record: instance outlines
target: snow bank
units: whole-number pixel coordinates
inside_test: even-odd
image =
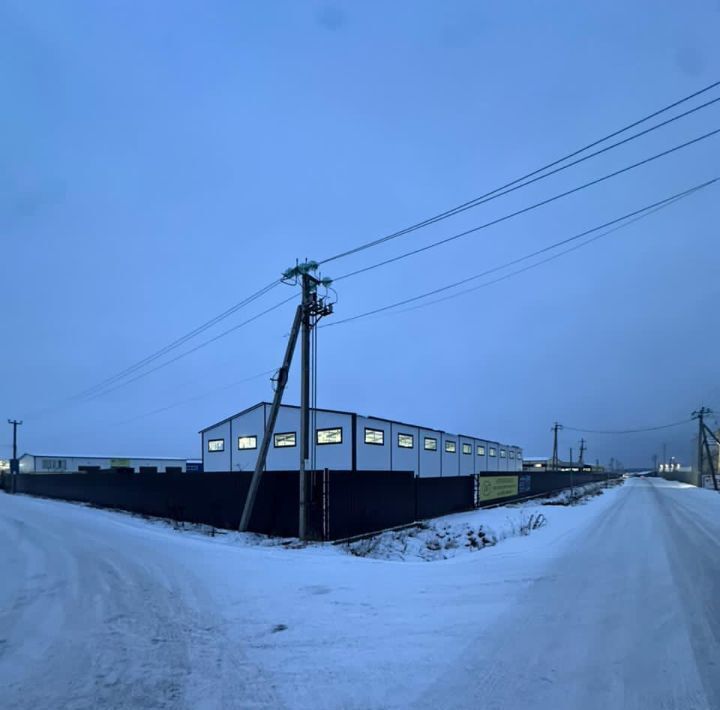
[[[605,483],[593,483],[540,499],[442,517],[399,530],[384,532],[342,545],[341,549],[352,555],[377,559],[404,561],[411,560],[435,561],[478,551],[495,545],[509,538],[527,536],[551,523],[560,524],[564,514],[558,508],[587,504],[590,499],[603,494]]]

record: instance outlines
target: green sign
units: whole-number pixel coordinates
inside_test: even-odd
[[[110,468],[129,468],[131,464],[130,459],[120,458],[115,458],[110,460]]]
[[[500,498],[513,496],[518,494],[518,476],[480,476],[479,481],[479,497],[480,501],[488,501]]]

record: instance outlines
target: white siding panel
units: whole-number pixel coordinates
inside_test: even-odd
[[[232,419],[230,423],[231,455],[231,470],[253,472],[256,464],[258,452],[264,434],[265,420],[265,406],[260,406]],[[239,450],[238,446],[239,438],[247,436],[256,436],[256,448]]]
[[[458,436],[449,434],[442,432],[442,476],[455,476],[459,475],[459,448],[460,444]],[[445,443],[449,441],[455,443],[455,453],[448,453],[445,448]]]
[[[319,410],[316,419],[316,429],[322,429],[340,427],[342,431],[342,444],[316,445],[316,468],[320,470],[327,468],[331,470],[352,470],[352,423],[353,417],[349,414],[344,414]],[[313,431],[311,442],[315,441],[315,435]]]
[[[474,473],[474,438],[462,436],[459,439],[458,447],[459,469],[460,475],[470,475]],[[463,453],[463,446],[469,446],[470,450],[469,454]]]
[[[418,469],[418,446],[419,430],[415,427],[394,423],[391,426],[392,440],[392,470],[397,471],[412,471],[416,476]],[[412,436],[412,448],[403,448],[399,446],[398,437],[402,434]]]
[[[357,470],[391,470],[391,448],[392,444],[391,423],[386,421],[360,416],[356,416]],[[365,443],[365,428],[384,431],[384,441],[383,445]]]
[[[419,439],[418,443],[419,449],[419,468],[418,475],[424,477],[438,477],[441,475],[442,453],[442,433],[438,431],[420,428],[418,432]],[[425,450],[425,437],[435,439],[437,446],[437,450]]]
[[[488,456],[487,461],[488,465],[487,470],[492,472],[500,470],[499,467],[499,450],[500,446],[497,442],[487,441],[488,450]],[[491,448],[495,450],[495,455],[494,457],[490,455],[490,450]]]
[[[205,472],[224,471],[231,471],[230,459],[232,444],[230,437],[230,422],[226,422],[202,433],[202,450],[203,468]],[[213,439],[224,439],[224,450],[221,452],[208,452],[208,441]]]

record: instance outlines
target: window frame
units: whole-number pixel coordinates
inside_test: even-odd
[[[225,438],[220,438],[216,439],[207,439],[207,453],[220,453],[224,452],[225,448]],[[211,448],[211,444],[216,443],[221,441],[222,446],[219,448]]]
[[[286,448],[295,448],[297,445],[297,432],[293,431],[287,432],[278,432],[273,434],[273,448],[285,449]],[[292,444],[278,444],[278,437],[284,437],[292,436]]]
[[[497,449],[494,447],[489,447],[489,451],[488,455],[491,457],[497,457]]]
[[[500,458],[507,458],[507,450],[502,448],[500,450]]]
[[[448,453],[457,454],[457,440],[445,440],[444,445],[444,452]],[[450,445],[453,448],[449,448]]]
[[[483,445],[477,445],[476,448],[476,455],[479,456],[485,457],[486,455],[486,447]]]
[[[438,441],[437,437],[424,436],[423,447],[423,451],[431,451],[438,452]],[[430,447],[428,446],[428,442],[433,442],[434,446]]]
[[[372,446],[384,446],[384,438],[385,430],[364,426],[364,444]],[[380,441],[368,441],[368,434],[372,432],[372,433],[376,434],[380,434]]]
[[[257,439],[258,439],[257,435],[238,435],[237,440],[237,449],[240,451],[248,451],[257,449]],[[254,446],[242,446],[241,448],[240,441],[243,439],[250,439],[254,440]]]
[[[406,432],[397,432],[397,447],[404,449],[414,449],[414,435]],[[402,437],[408,437],[410,441],[410,445],[402,444],[400,442]]]
[[[341,445],[343,442],[343,429],[342,425],[337,427],[329,427],[315,430],[315,442],[317,446],[324,446]],[[323,442],[319,441],[319,434],[325,432],[330,432],[333,431],[338,431],[340,435],[339,441],[329,441]]]
[[[463,442],[461,448],[462,454],[465,455],[472,455],[472,444],[471,444],[467,442]]]

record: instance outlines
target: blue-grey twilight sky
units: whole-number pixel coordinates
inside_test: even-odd
[[[99,398],[70,405],[67,398],[132,364],[263,286],[300,257],[319,259],[390,232],[496,187],[720,78],[720,3],[716,0],[476,2],[314,2],[3,0],[0,4],[0,224],[3,290],[0,415],[22,418],[21,451],[200,456],[198,429],[272,394],[266,377],[229,385],[279,365],[293,308],[290,304],[177,362]],[[437,305],[323,329],[320,334],[318,403],[520,444],[528,455],[548,453],[552,421],[594,429],[635,428],[682,420],[702,402],[720,407],[717,231],[720,187],[714,186],[607,238],[517,277]],[[566,199],[429,252],[337,284],[337,320],[457,280],[720,175],[720,135]],[[328,265],[332,277],[492,219],[719,127],[719,103],[676,124],[530,187],[378,248]],[[643,465],[668,441],[668,451],[688,460],[692,426],[624,438],[588,434],[590,458]],[[242,321],[292,293],[281,286],[200,339]],[[580,434],[564,432],[561,452],[577,445]],[[298,400],[295,377],[287,401]]]

